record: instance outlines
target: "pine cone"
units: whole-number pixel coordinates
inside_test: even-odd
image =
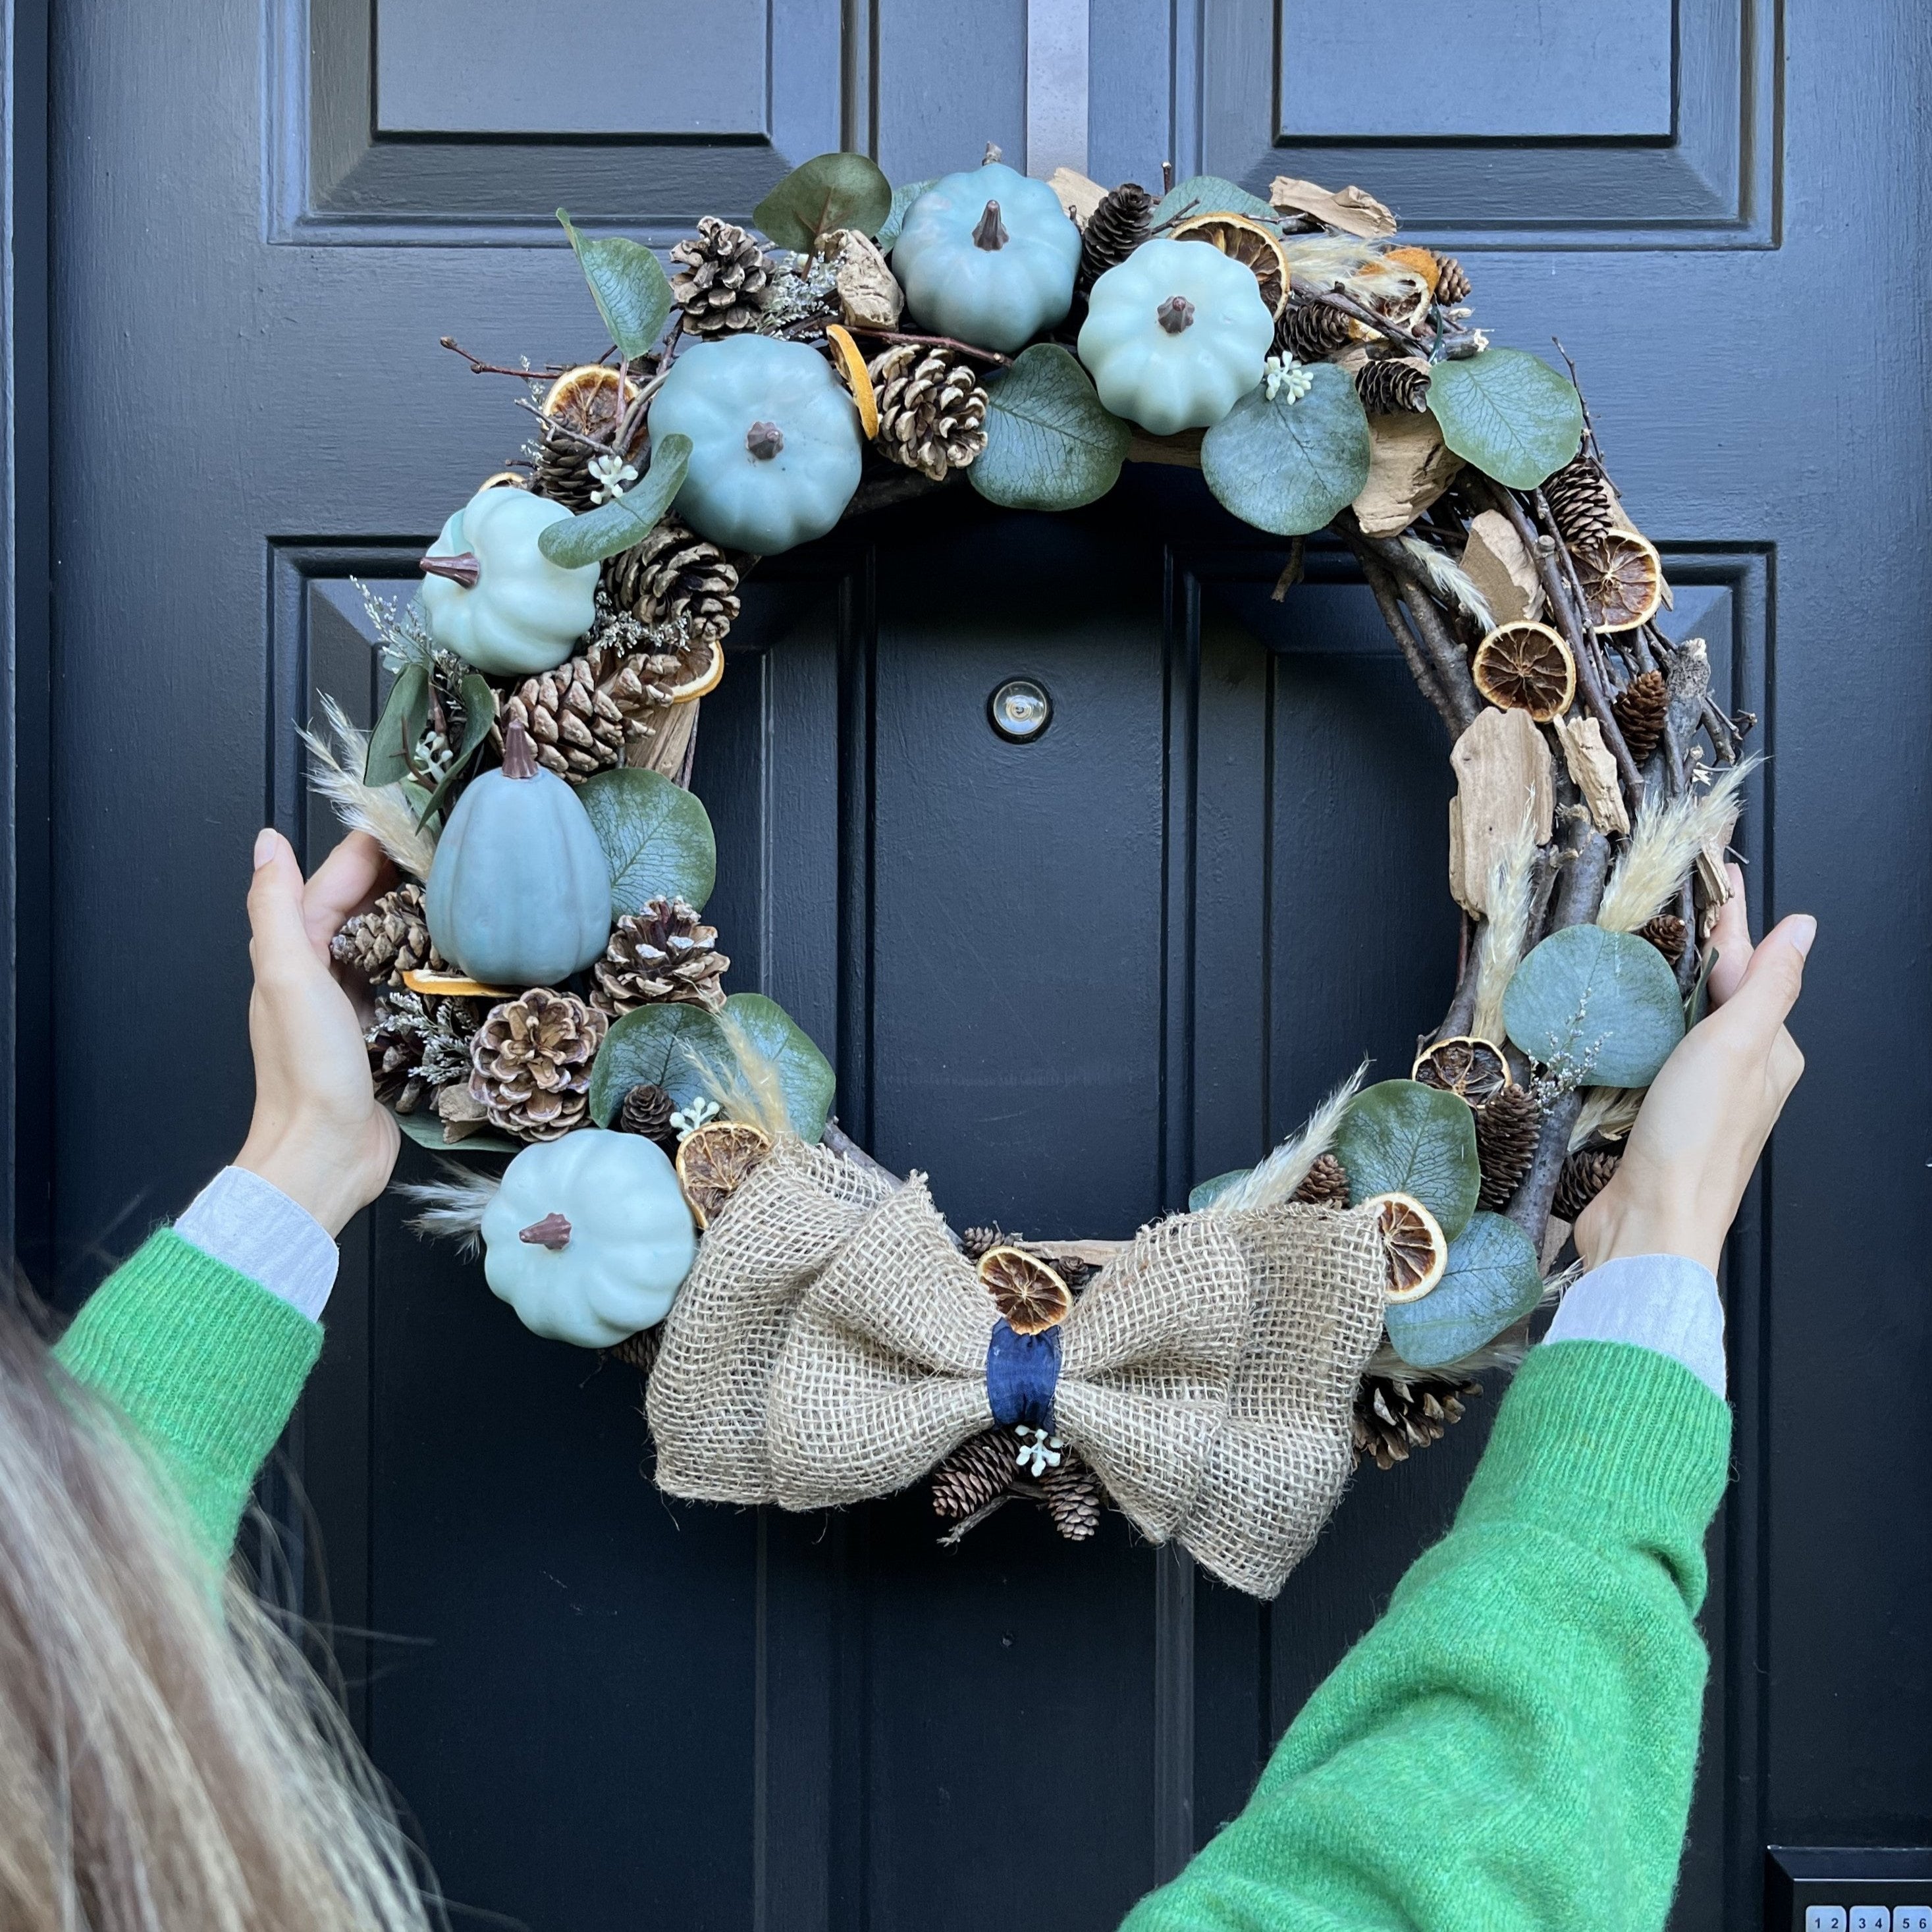
[[[591,1065],[608,1024],[608,1016],[573,995],[539,988],[491,1008],[472,1043],[471,1095],[484,1106],[493,1126],[528,1141],[554,1139],[586,1122]]]
[[[1620,1150],[1606,1148],[1587,1148],[1570,1154],[1562,1168],[1551,1211],[1556,1218],[1574,1223],[1614,1175],[1622,1157]]]
[[[1105,1493],[1094,1472],[1073,1450],[1064,1449],[1060,1464],[1046,1470],[1040,1478],[1048,1513],[1059,1535],[1070,1540],[1088,1540],[1096,1532],[1105,1502]]]
[[[976,1262],[989,1250],[1002,1244],[1007,1238],[997,1226],[969,1227],[960,1235],[962,1248],[968,1258]]]
[[[1076,280],[1076,291],[1084,296],[1101,274],[1124,261],[1150,236],[1155,199],[1137,184],[1126,182],[1107,192],[1095,208],[1082,233],[1081,256]]]
[[[725,1004],[721,980],[730,962],[716,949],[717,929],[703,922],[697,910],[680,898],[653,898],[638,913],[620,916],[613,931],[604,956],[593,968],[592,1004],[613,1018],[648,1003],[685,1002],[717,1012]]]
[[[1612,526],[1614,513],[1611,493],[1600,468],[1582,452],[1546,480],[1542,489],[1561,533],[1572,548],[1600,538]]]
[[[661,1324],[637,1333],[617,1342],[608,1352],[615,1359],[647,1377],[653,1367],[662,1345],[663,1328]]]
[[[1347,346],[1352,339],[1348,318],[1335,308],[1322,303],[1291,304],[1277,322],[1272,349],[1276,355],[1292,355],[1303,362],[1321,362]]]
[[[1504,1209],[1534,1157],[1541,1127],[1542,1108],[1534,1094],[1527,1088],[1514,1085],[1504,1088],[1474,1112],[1480,1176],[1479,1204],[1495,1212]]]
[[[598,657],[583,653],[524,681],[504,700],[500,724],[519,723],[529,732],[538,761],[548,770],[573,782],[622,763],[627,746],[645,736],[646,681],[639,661],[606,652]]]
[[[1378,1375],[1368,1375],[1358,1388],[1352,1420],[1356,1460],[1370,1458],[1384,1472],[1406,1460],[1413,1450],[1434,1444],[1464,1414],[1464,1400],[1481,1394],[1480,1384],[1466,1379],[1403,1382]]]
[[[1422,412],[1427,409],[1430,376],[1426,362],[1400,356],[1370,361],[1355,372],[1355,384],[1364,410],[1372,416]]]
[[[1688,940],[1688,931],[1684,920],[1675,914],[1660,913],[1638,929],[1638,935],[1655,947],[1674,969],[1682,961]]]
[[[655,1083],[643,1082],[631,1087],[622,1102],[616,1124],[620,1130],[652,1140],[668,1154],[675,1154],[679,1132],[670,1125],[670,1118],[677,1105],[673,1096]]]
[[[616,608],[652,626],[682,622],[692,634],[721,644],[740,612],[739,572],[718,547],[698,537],[675,519],[667,519],[637,544],[613,556],[604,566],[604,586]]]
[[[1324,1153],[1318,1157],[1292,1198],[1296,1202],[1346,1209],[1350,1204],[1350,1186],[1348,1175],[1340,1160],[1331,1153]]]
[[[942,1518],[956,1521],[969,1516],[1010,1490],[1018,1474],[1015,1446],[1009,1431],[992,1428],[968,1438],[950,1453],[932,1473],[931,1492],[934,1511]]]
[[[350,919],[330,944],[332,958],[360,972],[371,984],[402,987],[405,973],[416,970],[445,970],[447,966],[430,938],[424,915],[423,887],[407,882],[380,896],[368,911]]]
[[[682,312],[684,330],[700,338],[718,337],[752,328],[764,305],[771,272],[760,242],[742,229],[713,216],[699,218],[698,238],[678,242],[669,251],[670,261],[680,268],[671,280],[672,296]]]
[[[1438,255],[1438,272],[1435,299],[1443,308],[1454,308],[1468,302],[1472,289],[1468,276],[1460,262],[1456,257]]]
[[[470,1077],[471,1040],[477,1029],[478,1003],[445,998],[428,999],[406,991],[383,990],[377,994],[375,1014],[364,1034],[377,1099],[401,1113],[416,1112],[437,1091]]]
[[[907,344],[890,346],[868,365],[878,407],[879,427],[874,445],[880,454],[938,482],[951,471],[968,468],[986,446],[985,418],[988,398],[966,359],[946,350]]]
[[[1640,766],[1649,758],[1661,738],[1669,706],[1666,678],[1660,670],[1642,671],[1626,688],[1614,698],[1611,707],[1634,760]]]

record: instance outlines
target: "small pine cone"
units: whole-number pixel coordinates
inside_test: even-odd
[[[938,482],[952,471],[968,468],[986,446],[987,396],[969,362],[952,351],[910,344],[891,346],[868,366],[878,404],[879,424],[874,446],[882,454]]]
[[[1542,1122],[1542,1108],[1534,1094],[1525,1087],[1511,1084],[1474,1111],[1480,1171],[1479,1204],[1496,1212],[1504,1209],[1534,1156]]]
[[[961,1520],[1009,1491],[1018,1475],[1015,1443],[1008,1431],[992,1428],[968,1438],[951,1451],[939,1465],[932,1476],[931,1496],[934,1513],[947,1520]]]
[[[1076,279],[1076,290],[1084,296],[1101,274],[1124,261],[1150,235],[1155,199],[1138,184],[1126,183],[1106,193],[1089,218],[1082,236],[1081,258]]]
[[[1447,256],[1438,256],[1438,272],[1435,299],[1442,308],[1454,308],[1468,302],[1472,293],[1472,284],[1462,266],[1456,258]]]
[[[1572,548],[1600,538],[1612,526],[1614,514],[1612,494],[1601,469],[1588,456],[1581,452],[1546,480],[1542,489],[1561,533]]]
[[[653,898],[639,912],[620,917],[613,931],[604,956],[593,968],[592,1004],[614,1018],[646,1004],[684,1001],[716,1012],[723,1007],[725,997],[720,982],[730,962],[716,949],[717,929],[703,922],[697,910],[680,898]]]
[[[340,964],[351,966],[372,984],[401,987],[406,972],[418,970],[444,970],[447,966],[430,937],[424,912],[423,887],[407,882],[380,896],[368,911],[349,920],[331,944],[332,957]]]
[[[673,1096],[655,1083],[641,1082],[630,1088],[622,1102],[616,1124],[620,1130],[652,1140],[669,1154],[674,1154],[678,1141],[678,1131],[670,1123],[677,1104]]]
[[[1656,916],[1638,929],[1638,936],[1654,946],[1674,969],[1681,962],[1688,941],[1688,929],[1684,920],[1675,914],[1664,913]]]
[[[1318,1157],[1292,1197],[1296,1202],[1344,1209],[1350,1206],[1350,1186],[1348,1174],[1338,1158],[1331,1153],[1324,1153]]]
[[[976,1262],[990,1249],[1000,1245],[1008,1238],[997,1226],[969,1227],[960,1235],[962,1248],[968,1258]]]
[[[500,724],[520,723],[530,735],[537,760],[544,767],[574,783],[622,762],[628,745],[645,736],[642,703],[620,701],[616,692],[616,671],[605,665],[606,679],[600,680],[597,661],[582,653],[551,669],[524,680],[504,701]]]
[[[1403,357],[1390,357],[1366,362],[1355,374],[1355,385],[1364,410],[1372,416],[1422,412],[1427,409],[1430,374],[1425,362]]]
[[[752,328],[765,305],[771,272],[760,242],[742,229],[714,216],[699,218],[698,238],[679,242],[670,249],[670,260],[679,269],[671,279],[672,296],[682,312],[685,331],[700,338],[722,336]]]
[[[608,1024],[608,1015],[573,995],[538,988],[491,1008],[472,1043],[471,1096],[483,1105],[492,1125],[527,1141],[554,1139],[586,1123],[591,1065]]]
[[[470,1042],[476,1030],[479,1007],[476,1002],[442,998],[428,999],[410,992],[385,988],[376,994],[375,1015],[364,1034],[377,1099],[400,1113],[414,1113],[454,1084],[466,1083],[470,1071]]]
[[[652,626],[681,622],[692,634],[722,644],[740,612],[739,572],[720,549],[674,520],[666,520],[639,542],[610,559],[604,566],[604,586],[616,610],[632,613],[644,624]]]
[[[638,1332],[614,1345],[608,1352],[616,1360],[636,1370],[640,1375],[649,1377],[662,1344],[662,1324]]]
[[[1613,1177],[1622,1158],[1620,1150],[1606,1148],[1587,1148],[1569,1154],[1562,1168],[1551,1210],[1555,1217],[1573,1224]]]
[[[1642,672],[1612,700],[1612,710],[1634,760],[1640,766],[1648,760],[1661,739],[1668,709],[1667,682],[1663,672],[1654,669]]]
[[[1057,1531],[1064,1539],[1076,1541],[1089,1540],[1096,1532],[1105,1502],[1105,1493],[1094,1470],[1070,1448],[1061,1451],[1061,1462],[1043,1472],[1039,1483],[1045,1494],[1046,1510]]]
[[[1365,1376],[1358,1390],[1353,1418],[1353,1435],[1357,1460],[1370,1459],[1384,1472],[1437,1441],[1464,1414],[1464,1399],[1481,1394],[1480,1384],[1469,1380],[1402,1382],[1376,1374]]]
[[[1291,355],[1303,362],[1314,362],[1327,358],[1349,345],[1352,338],[1348,317],[1325,303],[1290,304],[1276,324],[1273,348],[1276,355]]]

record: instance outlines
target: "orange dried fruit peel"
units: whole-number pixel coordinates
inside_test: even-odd
[[[1042,1260],[1015,1247],[1002,1245],[987,1250],[978,1262],[979,1278],[991,1294],[1002,1316],[1016,1334],[1036,1334],[1058,1324],[1072,1309],[1072,1291],[1058,1272]]]
[[[685,1136],[678,1148],[674,1166],[680,1186],[698,1229],[706,1229],[751,1173],[771,1151],[769,1136],[754,1126],[730,1120],[713,1120]]]
[[[1173,239],[1206,242],[1249,268],[1254,274],[1271,314],[1279,320],[1287,306],[1291,275],[1289,258],[1280,237],[1265,225],[1247,216],[1229,212],[1209,212],[1189,218],[1169,231]]]
[[[1536,722],[1547,722],[1567,712],[1576,697],[1576,668],[1568,646],[1553,628],[1526,619],[1505,624],[1491,632],[1478,646],[1472,662],[1472,672],[1478,691],[1490,702],[1502,708],[1526,710]]]
[[[1403,1192],[1390,1192],[1372,1196],[1361,1206],[1376,1210],[1388,1270],[1388,1302],[1406,1303],[1420,1300],[1437,1286],[1447,1268],[1448,1244],[1438,1222],[1420,1200]]]

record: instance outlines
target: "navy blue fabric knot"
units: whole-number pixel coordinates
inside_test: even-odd
[[[1003,1318],[997,1322],[988,1341],[986,1363],[987,1394],[994,1425],[1002,1429],[1024,1424],[1051,1432],[1054,1426],[1054,1399],[1061,1360],[1061,1332],[1058,1325],[1034,1334],[1019,1334]]]

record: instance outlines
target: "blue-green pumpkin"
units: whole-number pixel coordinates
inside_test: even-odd
[[[611,923],[611,884],[608,862],[589,815],[571,786],[538,765],[527,731],[514,721],[505,729],[503,765],[472,780],[460,797],[437,843],[425,893],[426,920],[437,950],[474,980],[503,987],[553,986],[596,959],[608,943]]]
[[[913,315],[929,329],[981,347],[1004,352],[1017,350],[1069,314],[1081,254],[1081,236],[1052,188],[998,162],[942,178],[912,203],[892,253],[892,265]]]
[[[692,443],[685,482],[676,500],[676,512],[695,532],[720,545],[770,556],[821,536],[834,526],[858,485],[862,461],[862,440],[856,409],[823,356],[800,344],[748,334],[697,345],[676,357],[650,410],[650,426],[653,436],[681,433]]]
[[[1154,238],[1096,279],[1089,294],[1088,314],[1078,336],[1078,351],[1106,407],[1158,436],[1214,426],[1261,381],[1274,337],[1274,320],[1252,271],[1207,242]]]
[[[543,555],[538,544],[543,529],[571,515],[564,506],[517,488],[485,488],[451,518],[418,566],[427,578],[420,594],[428,627],[435,641],[478,670],[496,675],[520,678],[553,668],[568,657],[593,622],[598,566],[560,567]]]

